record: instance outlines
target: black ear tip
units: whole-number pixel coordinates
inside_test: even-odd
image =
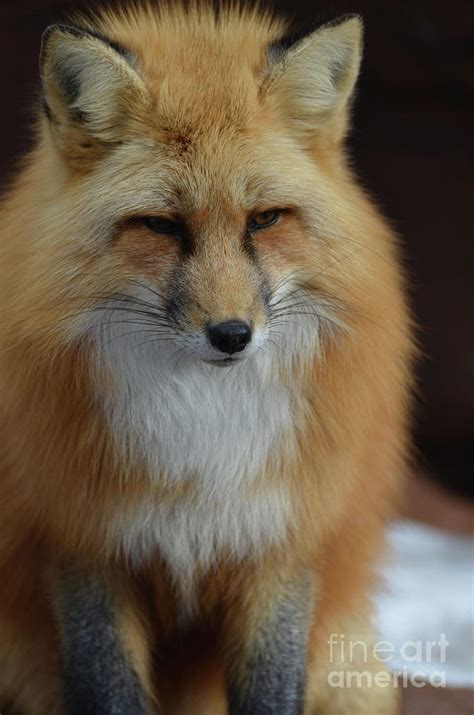
[[[40,50],[41,64],[46,55],[48,45],[53,35],[66,34],[73,34],[77,36],[78,32],[66,25],[58,24],[50,24],[44,31],[42,35],[41,42],[41,48]]]
[[[362,14],[356,13],[347,13],[337,17],[333,20],[328,22],[325,26],[330,27],[336,27],[349,21],[350,20],[357,20],[362,27],[364,23]]]
[[[71,26],[64,24],[50,24],[44,31],[42,37],[42,42],[43,44],[48,41],[51,36],[56,33],[59,34],[67,34],[77,38],[81,38],[88,34],[87,31],[75,26]]]
[[[303,24],[298,24],[291,28],[289,33],[271,45],[269,51],[277,57],[296,45],[311,34],[320,30],[335,28],[351,20],[357,20],[362,33],[364,25],[362,14],[356,13],[348,13],[329,20],[324,12],[325,16]]]
[[[45,62],[47,55],[47,50],[50,39],[52,34],[56,33],[58,26],[56,25],[49,25],[44,31],[41,38],[40,52],[39,57],[40,71],[40,75],[42,75]]]
[[[346,34],[346,39],[350,38],[351,45],[352,43],[360,45],[363,43],[364,35],[364,23],[362,15],[358,13],[347,13],[337,17],[325,23],[321,27],[321,31],[330,30],[328,31],[335,30]]]
[[[85,29],[78,26],[74,26],[63,24],[52,24],[46,28],[42,35],[41,52],[42,55],[52,35],[56,33],[65,35],[69,35],[77,39],[91,38],[98,40],[114,50],[120,55],[130,62],[134,59],[130,50],[122,45],[99,32],[91,29]]]
[[[321,26],[321,30],[329,29],[329,30],[338,28],[350,23],[354,32],[357,29],[361,37],[362,37],[364,30],[364,23],[363,16],[358,13],[347,13],[337,17],[325,23]]]
[[[59,25],[50,25],[43,31],[41,39],[41,54],[43,55],[45,49],[47,45],[52,34],[59,30]]]

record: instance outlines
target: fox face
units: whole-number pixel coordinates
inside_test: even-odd
[[[115,315],[135,309],[149,322],[139,338],[153,338],[152,321],[156,321],[156,348],[161,351],[179,350],[182,360],[201,360],[215,366],[233,365],[261,351],[268,351],[277,340],[280,328],[280,350],[291,350],[281,334],[290,335],[295,349],[301,348],[301,341],[310,337],[313,342],[318,332],[318,320],[331,319],[327,312],[328,298],[305,287],[305,277],[311,270],[312,237],[306,226],[313,218],[289,202],[287,182],[258,171],[257,142],[238,142],[235,148],[230,141],[210,158],[203,147],[196,147],[196,157],[189,157],[189,167],[180,159],[175,160],[177,176],[194,186],[194,192],[183,197],[184,191],[155,180],[154,196],[173,196],[174,209],[169,198],[161,210],[156,200],[137,216],[121,218],[108,251],[101,260],[107,282],[116,283],[111,306]],[[205,168],[213,170],[204,189],[195,179]],[[293,305],[295,324],[284,321]],[[153,179],[156,169],[152,158],[148,183]],[[238,157],[249,153],[252,161],[242,162]],[[235,158],[234,171],[229,166],[229,157],[232,153]],[[219,168],[224,160],[227,164],[226,172]],[[263,163],[265,151],[260,149]]]
[[[210,158],[204,147],[197,146],[188,166],[180,159],[176,159],[176,175],[194,188],[184,195],[184,190],[158,185],[155,193],[174,197],[174,210],[170,210],[169,198],[166,207],[123,222],[110,254],[119,263],[124,276],[133,272],[134,301],[142,301],[141,309],[150,309],[161,331],[159,348],[179,349],[182,359],[200,360],[216,366],[229,366],[254,355],[272,338],[272,323],[279,315],[280,292],[289,276],[281,255],[291,233],[298,230],[298,218],[288,205],[281,209],[282,200],[275,191],[273,198],[265,198],[261,191],[249,188],[249,180],[256,177],[256,167],[249,162],[244,167],[239,159],[241,153],[255,154],[251,142],[238,142],[235,148],[230,141]],[[232,153],[235,158],[234,171],[227,177],[219,165],[226,160],[229,173],[229,157]],[[213,170],[204,189],[195,178],[212,166]],[[258,184],[269,185],[259,177]]]
[[[64,238],[54,243],[56,274],[68,315],[68,334],[102,334],[119,343],[126,337],[127,350],[143,350],[152,358],[229,368],[249,358],[264,365],[275,359],[283,365],[315,349],[323,330],[336,330],[343,322],[339,311],[346,297],[325,275],[328,260],[337,261],[338,242],[345,219],[338,174],[347,109],[360,58],[360,22],[356,17],[320,30],[286,51],[277,44],[283,30],[280,22],[243,13],[218,18],[202,12],[179,28],[171,11],[161,17],[143,12],[134,23],[107,27],[108,38],[90,28],[52,27],[45,35],[42,54],[42,76],[48,121],[44,141],[54,153],[56,184],[50,210]],[[70,269],[71,254],[76,262],[73,276]]]

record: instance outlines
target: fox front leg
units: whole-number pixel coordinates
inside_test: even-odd
[[[131,593],[116,584],[112,585],[99,577],[71,567],[61,567],[55,578],[55,604],[60,636],[64,701],[66,715],[147,715],[150,711],[147,682],[147,660],[145,638]]]
[[[256,587],[256,601],[247,593],[231,617],[233,622],[228,632],[227,681],[227,692],[229,715],[302,715],[304,708],[305,679],[307,643],[314,598],[311,579],[305,578],[282,589],[272,589],[268,599],[259,600],[267,591],[260,592]]]

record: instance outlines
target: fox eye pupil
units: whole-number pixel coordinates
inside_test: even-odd
[[[261,229],[269,227],[277,221],[280,215],[280,211],[276,209],[274,210],[269,210],[255,214],[250,218],[249,226],[249,230],[252,231]]]
[[[144,226],[151,231],[157,234],[161,234],[179,237],[183,235],[183,227],[179,222],[168,219],[156,217],[145,217],[141,220]]]

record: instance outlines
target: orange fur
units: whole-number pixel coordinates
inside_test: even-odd
[[[121,58],[113,124],[104,97],[94,97],[87,111],[98,116],[93,132],[68,119],[50,67],[43,77],[55,120],[39,119],[37,143],[0,210],[0,543],[0,695],[16,700],[28,715],[62,713],[49,579],[62,558],[76,558],[96,569],[109,569],[141,594],[121,604],[120,630],[143,680],[155,679],[169,713],[217,715],[225,710],[220,657],[238,638],[251,645],[262,616],[252,604],[271,603],[278,585],[305,569],[313,574],[317,594],[308,655],[307,711],[327,714],[392,713],[390,695],[337,694],[337,705],[324,683],[327,635],[367,627],[372,565],[380,547],[383,522],[391,510],[405,468],[412,343],[396,238],[349,172],[341,142],[347,121],[347,96],[315,118],[313,132],[288,122],[288,87],[269,72],[265,49],[283,35],[285,24],[257,11],[222,10],[219,20],[206,8],[144,8],[78,21],[129,48],[137,59],[132,73]],[[258,295],[258,276],[237,241],[248,214],[283,207],[279,222],[255,235],[255,251],[273,289],[292,272],[305,290],[326,300],[336,325],[322,333],[320,348],[296,355],[289,364],[272,363],[272,370],[290,397],[295,437],[277,445],[248,488],[248,493],[283,484],[293,517],[284,539],[239,560],[223,550],[212,565],[196,564],[194,620],[203,624],[191,653],[204,653],[197,671],[174,640],[181,615],[167,563],[157,550],[138,568],[129,569],[110,526],[143,504],[193,504],[198,489],[191,474],[178,483],[149,475],[147,464],[118,442],[103,410],[104,395],[116,389],[113,372],[92,362],[92,344],[82,326],[85,312],[138,279],[161,291],[172,280],[180,252],[173,238],[152,236],[135,218],[143,215],[186,216],[197,246],[180,281],[192,297],[186,310],[190,328],[200,330],[206,321],[242,317],[262,328],[267,316]],[[170,650],[167,672],[150,673],[149,644]],[[91,51],[102,52],[104,71],[110,71],[112,51],[90,41]],[[44,55],[53,57],[66,41],[59,35],[50,39]],[[103,243],[97,224],[103,220],[115,226]],[[206,631],[212,644],[220,642],[217,652],[204,643]],[[358,21],[350,21],[349,34],[360,32]],[[352,86],[356,68],[344,80]]]

